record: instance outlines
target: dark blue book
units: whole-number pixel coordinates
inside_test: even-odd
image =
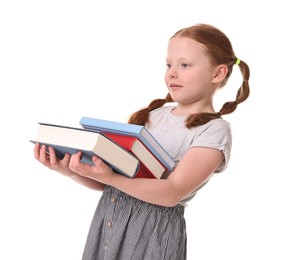
[[[37,134],[34,139],[30,140],[33,143],[39,143],[48,147],[53,147],[58,158],[62,159],[66,153],[73,154],[82,151],[82,157],[81,161],[88,164],[93,165],[92,158],[95,155],[102,159],[107,164],[112,167],[114,171],[129,177],[132,178],[136,176],[140,169],[140,161],[134,155],[124,148],[110,139],[101,132],[93,131],[88,131],[82,128],[77,128],[65,126],[43,123],[39,123],[39,126]]]
[[[89,130],[100,132],[105,134],[110,133],[118,134],[135,137],[139,139],[151,152],[165,167],[168,171],[172,171],[175,166],[175,162],[171,156],[167,152],[154,137],[144,126],[113,121],[107,120],[88,117],[82,117],[79,123],[84,129]]]

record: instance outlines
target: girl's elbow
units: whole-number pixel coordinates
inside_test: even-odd
[[[170,196],[168,200],[166,202],[165,200],[165,205],[163,206],[168,207],[174,207],[176,206],[182,201],[183,197],[181,196]]]

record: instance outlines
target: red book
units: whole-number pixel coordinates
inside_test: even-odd
[[[135,155],[140,161],[140,168],[138,172],[135,177],[142,178],[154,178],[161,179],[162,175],[167,173],[168,171],[164,166],[150,151],[137,137],[129,136],[116,133],[108,133],[104,132],[103,134]]]
[[[145,126],[138,125],[107,120],[95,118],[87,117],[83,117],[80,119],[80,123],[85,130],[95,131],[105,133],[116,133],[121,135],[130,136],[138,138],[164,166],[168,171],[168,173],[172,172],[176,164],[174,160],[147,129]]]

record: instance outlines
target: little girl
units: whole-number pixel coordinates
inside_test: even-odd
[[[67,155],[61,160],[57,159],[53,149],[49,147],[50,154],[46,154],[46,147],[35,144],[34,157],[44,165],[90,188],[103,191],[91,224],[82,259],[91,260],[186,260],[186,229],[184,215],[184,209],[186,205],[195,195],[199,189],[205,185],[214,174],[225,170],[229,161],[231,149],[231,131],[229,123],[221,117],[233,112],[237,106],[249,97],[249,66],[243,61],[238,59],[227,36],[217,28],[206,24],[198,24],[193,26],[179,30],[170,38],[167,50],[165,81],[168,91],[166,98],[153,100],[149,106],[132,114],[128,123],[145,125],[148,129],[176,161],[176,166],[173,172],[165,179],[149,179],[137,178],[131,179],[116,173],[101,160],[97,157],[93,157],[94,166],[84,164],[80,161],[82,154],[80,152],[71,156]],[[240,69],[243,77],[243,81],[236,95],[236,99],[225,103],[219,111],[215,111],[213,104],[213,98],[215,91],[226,84],[235,65]],[[164,105],[168,102],[173,102],[169,105]]]

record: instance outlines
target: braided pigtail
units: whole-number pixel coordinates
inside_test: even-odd
[[[153,110],[163,106],[168,102],[173,102],[173,101],[169,93],[168,94],[165,99],[156,99],[151,102],[148,106],[133,113],[130,117],[127,123],[140,125],[147,125],[145,124],[149,123],[149,112]]]
[[[225,103],[222,107],[219,112],[213,113],[204,113],[194,114],[189,116],[186,121],[186,127],[189,128],[205,124],[211,120],[221,117],[223,115],[229,114],[235,111],[238,105],[239,104],[245,101],[249,96],[250,92],[249,83],[248,83],[250,75],[250,71],[248,66],[244,61],[240,61],[240,60],[236,58],[236,60],[235,64],[238,65],[241,71],[243,77],[243,81],[242,84],[238,90],[237,93],[235,101],[230,101]]]
[[[238,58],[236,61],[236,63],[239,67],[243,77],[243,81],[242,84],[238,90],[237,93],[235,101],[225,102],[221,109],[219,113],[222,115],[229,114],[235,111],[238,105],[239,104],[245,101],[249,96],[250,92],[249,83],[248,83],[250,75],[250,71],[248,66],[244,61],[240,61]]]
[[[217,112],[219,113],[205,113],[193,114],[187,117],[186,122],[186,127],[189,128],[190,128],[202,125],[214,119],[221,117],[221,112]]]

